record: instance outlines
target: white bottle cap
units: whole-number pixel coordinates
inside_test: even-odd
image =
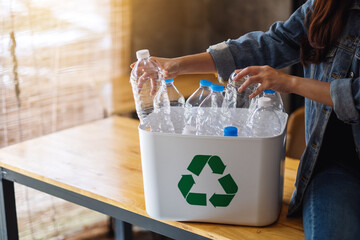
[[[138,60],[141,59],[149,58],[150,56],[149,50],[147,49],[141,49],[143,50],[138,50],[136,53],[137,58]]]
[[[271,106],[271,99],[268,97],[262,97],[258,99],[258,106],[261,107],[267,108],[267,107]]]

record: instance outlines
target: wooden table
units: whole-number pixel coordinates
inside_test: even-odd
[[[159,221],[148,216],[145,209],[138,134],[138,121],[121,117],[113,117],[52,134],[4,148],[0,150],[0,165],[1,169],[0,180],[0,221],[1,239],[18,239],[14,190],[14,182],[22,184],[106,214],[115,218],[120,223],[125,222],[137,225],[154,232],[176,239],[297,239],[304,239],[302,223],[300,218],[287,218],[286,214],[295,179],[298,160],[286,159],[286,163],[283,205],[279,219],[276,223],[266,227],[251,227],[217,224],[168,221]]]

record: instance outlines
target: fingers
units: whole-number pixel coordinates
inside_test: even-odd
[[[251,85],[257,83],[259,83],[255,77],[259,72],[259,67],[257,66],[251,66],[243,69],[234,70],[237,74],[234,79],[235,81],[239,81],[243,79],[247,79],[245,81],[238,90],[240,92],[244,90]]]
[[[155,73],[150,73],[144,72],[140,77],[138,83],[138,93],[140,93],[144,84],[148,81],[150,81],[151,88],[150,93],[150,95],[154,95],[155,94],[157,90],[157,86],[159,78],[159,76]]]
[[[151,96],[155,95],[157,88],[157,79],[150,78],[152,79],[150,79],[151,81],[151,90],[150,94]]]
[[[256,75],[260,72],[262,67],[260,66],[250,66],[248,67],[247,67],[243,69],[236,70],[237,74],[235,78],[235,80],[243,78],[248,75]]]
[[[255,84],[259,84],[255,91],[250,95],[250,99],[256,96],[265,90],[269,87],[270,81],[269,81],[271,77],[274,73],[272,68],[268,66],[251,66],[243,69],[240,69],[239,72],[236,77],[237,78],[241,79],[243,77],[249,76],[246,80],[241,86],[238,90],[239,92],[243,91],[251,85]]]
[[[171,75],[167,70],[164,70],[163,66],[166,59],[155,57],[150,57],[151,61],[155,61],[161,70],[161,77],[159,76],[158,72],[154,72],[150,70],[145,66],[137,67],[136,75],[139,76],[138,81],[137,87],[138,89],[138,93],[140,93],[141,92],[144,85],[147,81],[151,81],[147,84],[151,85],[150,95],[154,95],[157,91],[159,78],[170,78],[170,74]],[[129,66],[133,69],[136,65],[136,61]]]
[[[162,74],[166,80],[168,78],[174,78],[172,77],[171,77],[170,73],[166,70],[162,69]]]
[[[138,87],[137,85],[138,89],[138,93],[140,93],[142,89],[143,86],[147,80],[146,73],[145,73],[142,75],[141,76],[138,81]]]
[[[261,85],[262,81],[262,78],[260,76],[256,75],[252,75],[252,76],[247,77],[245,81],[240,87],[238,90],[240,92],[244,91],[247,88],[251,85],[260,83]]]
[[[138,93],[140,93],[144,84],[148,81],[156,81],[158,78],[157,74],[150,73],[146,72],[145,72],[139,77],[138,84]],[[152,89],[151,89],[152,91],[154,90]],[[156,86],[155,84],[154,86]],[[152,85],[153,87],[153,84]]]
[[[261,84],[259,84],[255,91],[248,97],[253,98],[260,94],[265,90],[267,89]]]

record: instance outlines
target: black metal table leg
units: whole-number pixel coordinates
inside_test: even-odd
[[[132,232],[132,225],[126,222],[114,218],[114,224],[115,240],[131,240],[133,239]]]
[[[14,182],[3,179],[3,175],[7,173],[0,169],[0,226],[0,239],[5,240],[19,240],[18,233],[17,219],[16,210],[15,198],[14,187]]]

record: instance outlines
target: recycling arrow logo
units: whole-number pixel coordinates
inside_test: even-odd
[[[189,171],[199,177],[201,173],[206,164],[208,164],[214,174],[223,175],[224,171],[226,167],[219,156],[213,155],[195,155],[192,160],[187,169]],[[222,187],[226,194],[222,194],[214,193],[209,199],[210,203],[215,207],[227,207],[231,202],[235,195],[238,190],[238,187],[231,175],[228,174],[218,179],[218,181]],[[188,204],[194,205],[207,206],[207,198],[206,193],[197,193],[191,192],[191,189],[195,183],[195,181],[192,174],[184,174],[181,178],[178,184],[178,187]]]

